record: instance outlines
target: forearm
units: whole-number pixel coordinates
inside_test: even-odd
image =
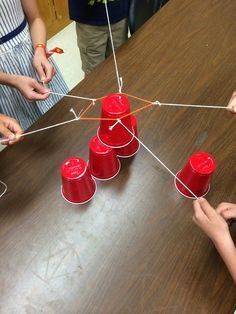
[[[26,15],[29,26],[32,39],[34,46],[37,44],[45,44],[46,42],[46,30],[45,25],[40,15],[37,4],[37,0],[21,0],[21,3],[24,11]]]
[[[15,87],[15,84],[18,77],[17,75],[5,73],[1,71],[0,72],[0,84],[5,85],[12,86],[10,87]]]
[[[236,248],[230,234],[229,234],[226,239],[221,239],[217,241],[214,242],[216,248],[219,253],[224,261],[235,283],[236,283]]]
[[[32,21],[30,25],[30,29],[32,40],[34,46],[37,44],[42,44],[46,45],[46,30],[45,25],[41,17],[38,17]]]

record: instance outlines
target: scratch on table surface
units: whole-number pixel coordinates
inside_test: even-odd
[[[72,250],[76,257],[77,257],[79,265],[77,266],[81,269],[83,269],[83,267],[82,267],[79,255],[74,247],[73,246]]]
[[[48,256],[46,268],[45,275],[45,279],[47,279],[48,272],[49,264],[51,253],[51,247],[50,247],[48,252]]]
[[[54,275],[57,271],[60,266],[64,260],[69,254],[70,253],[68,249],[66,252],[67,253],[63,255],[60,261],[57,265],[53,272],[52,273],[49,279],[50,280]]]
[[[49,285],[48,281],[43,278],[35,272],[32,270],[31,271],[35,276],[46,284]]]
[[[57,256],[58,255],[59,255],[64,251],[70,248],[67,246],[62,249],[60,249],[54,253],[50,254],[49,257],[49,258],[53,258]],[[50,252],[52,247],[49,249]]]

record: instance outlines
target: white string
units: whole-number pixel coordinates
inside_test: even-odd
[[[121,77],[119,77],[120,86],[119,91],[119,93],[122,93],[123,83],[123,78]]]
[[[0,198],[2,198],[2,197],[7,191],[7,186],[4,182],[0,180],[0,182],[5,188],[5,190],[0,194]]]
[[[199,199],[182,181],[162,162],[145,144],[137,137],[122,123],[120,119],[117,119],[117,122],[109,128],[111,129],[116,126],[119,122],[132,136],[134,136],[135,139],[150,153],[164,168],[179,182],[195,197],[193,198]]]
[[[154,105],[162,106],[179,107],[187,107],[196,108],[215,109],[220,109],[231,110],[232,108],[233,107],[219,106],[197,105],[187,104],[183,104],[165,103],[161,103],[161,102],[157,100],[151,103]],[[53,92],[51,91],[48,93],[61,96],[66,97],[78,99],[87,100],[92,101],[94,106],[97,99],[84,97],[80,96],[71,95]],[[123,81],[122,77],[119,77],[118,71],[117,73],[119,89],[119,93],[122,93]],[[115,58],[115,63],[117,69],[117,65],[116,60]]]
[[[180,104],[166,103],[162,103],[157,100],[154,102],[152,102],[152,104],[160,106],[164,106],[179,107],[188,107],[199,108],[216,109],[223,109],[230,110],[231,108],[232,107],[218,106],[206,106],[198,105],[184,104]]]
[[[69,110],[75,115],[75,118],[70,120],[69,120],[46,127],[38,129],[25,133],[17,135],[16,134],[16,138],[20,138],[23,137],[36,133],[44,131],[50,129],[67,124],[74,122],[74,121],[78,121],[80,118],[80,116],[76,115],[74,111],[73,113],[72,110],[75,111],[72,109]],[[2,143],[10,140],[7,138],[5,138],[0,141],[0,143]]]
[[[73,109],[72,107],[70,110],[74,115],[75,117],[76,118],[59,123],[55,124],[50,126],[35,130],[25,133],[17,135],[16,134],[16,138],[20,138],[23,137],[36,133],[44,131],[50,129],[77,121],[80,119],[80,115],[82,110],[80,112],[77,116]],[[151,103],[154,105],[156,105],[163,106],[161,105],[167,106],[186,107],[193,107],[197,108],[197,107],[201,108],[220,109],[225,109],[229,110],[231,107],[211,106],[188,105],[182,104],[176,104],[160,103],[157,99],[156,101]],[[93,99],[75,96],[69,95],[59,94],[59,95],[83,99],[91,100],[94,106],[96,99]],[[4,138],[0,140],[0,144],[5,144],[7,140],[8,142],[9,140],[9,138]],[[119,122],[117,122],[112,126],[109,128],[111,129]],[[176,177],[178,181],[180,180]],[[121,77],[121,81],[122,83],[122,79]]]
[[[108,25],[110,36],[111,43],[112,47],[113,55],[115,66],[115,68],[117,79],[119,91],[119,93],[122,93],[123,81],[119,74],[117,63],[115,51],[113,39],[111,28],[110,20],[109,15],[107,4],[107,0],[105,0],[105,6],[107,18]]]
[[[83,96],[77,96],[65,94],[54,92],[51,91],[48,93],[61,96],[66,97],[80,99],[84,100],[88,100],[94,102],[97,100],[93,98],[81,97]]]
[[[82,114],[83,109],[80,111],[78,115],[76,114],[73,108],[71,108],[70,111],[71,112],[74,114],[76,120],[79,120],[80,118],[81,112]]]

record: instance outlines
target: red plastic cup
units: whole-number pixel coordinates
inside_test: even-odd
[[[118,157],[125,158],[131,157],[135,155],[138,151],[140,147],[140,145],[139,141],[135,138],[133,138],[133,139],[130,143],[125,146],[121,148],[116,148],[115,150]],[[131,121],[135,136],[138,137],[137,123],[137,119],[133,114],[131,117]]]
[[[85,161],[81,158],[73,157],[68,159],[61,165],[62,187],[61,192],[64,199],[69,202],[73,204],[82,204],[87,202],[92,199],[95,194],[97,189],[95,180],[93,179]]]
[[[114,149],[107,146],[102,143],[97,136],[95,136],[90,140],[89,147],[90,148],[89,155],[89,159],[88,166],[93,177],[100,180],[108,180],[114,178],[119,172],[121,167],[120,162],[115,153]]]
[[[124,116],[130,113],[130,104],[128,100],[124,95],[120,94],[113,94],[106,97],[102,102],[102,109],[101,118],[115,119],[113,120],[100,120],[100,126],[98,130],[97,135],[101,142],[106,145],[113,148],[123,147],[132,141],[134,135],[130,134],[119,122],[111,131],[110,127],[116,123],[116,119],[120,119],[125,126],[133,133],[132,125],[131,120],[131,115],[121,119],[122,116]]]
[[[216,163],[214,158],[210,154],[203,152],[198,152],[192,155],[191,155],[187,163],[182,170],[179,171],[176,176],[198,197],[202,197],[206,195],[209,191],[210,187],[210,183],[212,175],[216,167]],[[179,181],[175,179],[175,185],[178,191],[183,195],[189,198],[195,198]]]

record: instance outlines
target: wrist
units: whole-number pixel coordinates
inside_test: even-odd
[[[17,75],[12,75],[11,79],[11,83],[10,86],[11,86],[18,89],[20,87],[23,76]]]
[[[215,238],[214,240],[213,238],[213,242],[215,246],[218,250],[222,250],[224,248],[231,247],[233,245],[234,247],[234,244],[230,234],[229,229],[228,231],[224,233],[224,235],[221,234],[220,236]]]
[[[34,47],[34,54],[37,55],[46,55],[46,48],[45,44],[36,44]]]

